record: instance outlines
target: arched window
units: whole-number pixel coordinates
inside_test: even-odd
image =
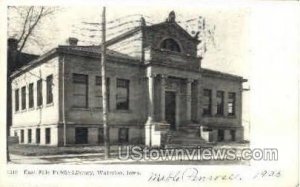
[[[179,44],[174,40],[170,38],[168,39],[166,39],[162,42],[160,47],[162,48],[160,49],[165,49],[171,51],[177,52],[181,52]]]

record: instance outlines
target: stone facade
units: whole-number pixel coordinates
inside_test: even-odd
[[[109,112],[108,117],[109,135],[111,144],[127,143],[132,144],[144,144],[148,146],[161,146],[167,134],[171,131],[178,131],[189,129],[194,129],[199,132],[195,138],[210,142],[215,141],[239,141],[243,139],[243,129],[241,125],[242,107],[242,84],[245,80],[241,77],[201,68],[201,57],[197,57],[197,45],[200,41],[195,37],[191,36],[176,23],[175,19],[169,19],[165,22],[150,26],[142,24],[141,27],[108,42],[110,44],[107,56],[108,99]],[[103,143],[102,130],[102,112],[99,93],[99,84],[96,79],[100,77],[100,46],[78,46],[72,43],[72,45],[60,46],[43,55],[18,71],[12,74],[12,123],[11,134],[19,137],[20,143],[59,146],[63,145],[84,144],[98,145]],[[211,90],[210,102],[211,108],[210,115],[203,115],[203,107],[208,98],[203,94],[205,88]],[[42,87],[43,103],[38,107],[37,102],[37,82],[42,79]],[[123,41],[129,42],[131,38],[133,47],[140,46],[137,50],[119,48]],[[29,86],[33,82],[33,106],[29,108]],[[21,90],[25,85],[26,91],[26,106],[23,110],[21,104],[24,99]],[[217,91],[222,91],[223,100],[221,105],[217,103]],[[51,103],[46,103],[49,93],[49,88],[53,97]],[[231,102],[230,109],[228,98],[234,92],[234,102]],[[17,110],[16,91],[19,90],[19,109]],[[47,81],[49,74],[53,77],[50,89]],[[218,114],[217,107],[222,108],[222,115]]]

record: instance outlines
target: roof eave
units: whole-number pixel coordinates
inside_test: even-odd
[[[62,46],[58,46],[57,48],[54,48],[46,53],[42,55],[38,58],[32,61],[31,62],[12,73],[10,76],[11,79],[17,76],[26,71],[35,65],[39,63],[52,55],[54,56],[60,54],[68,54],[72,55],[89,57],[94,58],[100,58],[101,56],[101,54],[99,53],[84,51],[77,50],[71,49],[66,48]],[[108,57],[117,59],[122,60],[128,60],[137,62],[135,64],[139,63],[140,62],[138,59],[115,56],[111,54],[107,54]]]
[[[8,77],[13,78],[17,76],[21,73],[25,71],[37,63],[57,53],[57,48],[54,48],[44,54],[38,57],[38,58],[31,61],[26,65],[22,67],[17,70],[14,71],[14,72]]]
[[[244,83],[242,82],[247,82],[248,80],[243,78],[243,77],[240,76],[227,73],[225,73],[221,72],[208,69],[202,68],[201,72],[204,76],[207,75],[207,76],[220,77],[230,80],[238,81]]]
[[[144,27],[149,28],[163,25],[168,24],[172,24],[180,28],[185,35],[192,40],[198,43],[198,44],[201,43],[201,39],[200,41],[199,39],[194,37],[191,35],[176,22],[164,22],[166,21],[155,24],[147,26]]]

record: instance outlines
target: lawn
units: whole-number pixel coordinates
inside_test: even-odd
[[[81,146],[59,147],[43,146],[31,145],[11,144],[13,145],[9,145],[9,153],[14,154],[28,156],[33,156],[52,155],[69,154],[73,154],[92,153],[102,153],[103,151],[103,146]]]
[[[103,153],[104,151],[104,147],[100,145],[96,146],[83,146],[85,145],[79,146],[80,145],[74,146],[59,147],[51,146],[44,146],[32,145],[16,144],[13,144],[9,145],[9,153],[12,154],[27,156],[35,156],[54,155],[75,154],[96,153]],[[233,147],[239,149],[245,148],[249,146],[249,145],[248,141],[247,143],[225,143],[211,144],[207,144],[201,145],[201,147],[205,147],[224,148],[231,148]],[[115,145],[110,147],[112,152],[117,152],[119,146]],[[177,148],[182,148],[187,147],[178,144]],[[142,147],[145,145],[139,145]]]

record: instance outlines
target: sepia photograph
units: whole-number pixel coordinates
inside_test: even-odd
[[[247,67],[247,62],[234,62],[230,56],[240,52],[234,61],[245,58],[247,51],[242,40],[247,33],[247,10],[218,12],[239,22],[239,28],[234,27],[237,22],[224,26],[225,19],[213,18],[213,11],[209,10],[194,14],[183,11],[165,10],[146,11],[142,8],[130,14],[116,8],[110,10],[119,17],[109,19],[110,9],[88,7],[82,8],[70,7],[18,6],[9,6],[8,11],[8,53],[7,57],[8,67],[8,103],[7,107],[8,143],[8,158],[11,163],[102,163],[116,162],[119,158],[120,162],[129,161],[126,156],[139,163],[149,162],[169,164],[190,162],[194,164],[212,164],[241,163],[242,159],[237,150],[249,147],[249,136],[250,122],[243,108],[244,97],[250,89],[247,78],[242,75],[248,73],[235,67]],[[215,158],[199,160],[203,151],[212,152],[221,152]],[[240,49],[229,50],[221,48],[229,47],[234,42]],[[228,52],[228,57],[211,58],[215,55],[225,55],[224,51]],[[239,32],[240,37],[232,38],[230,34]],[[62,17],[67,15],[71,17],[63,19],[62,24]],[[87,14],[77,15],[79,11]],[[54,21],[57,25],[49,27]],[[160,16],[153,15],[158,11]],[[222,62],[211,62],[222,59]]]
[[[126,181],[129,186],[200,186],[299,186],[299,153],[300,37],[299,2],[241,2],[235,3],[194,1],[175,3],[171,1],[137,2],[90,1],[85,2],[77,1],[73,4],[65,1],[40,3],[30,1],[1,3],[0,37],[3,92],[1,148],[4,174],[0,174],[0,186],[19,186],[23,180],[25,186],[58,186],[61,180],[63,186],[94,186],[121,185]]]

